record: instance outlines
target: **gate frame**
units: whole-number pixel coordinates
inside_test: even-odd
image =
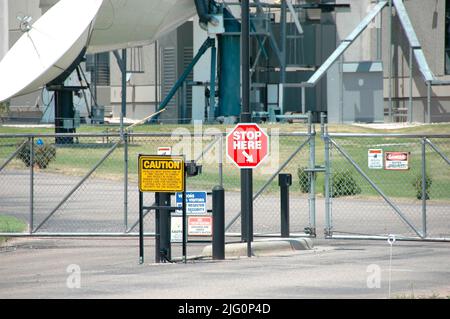
[[[427,211],[426,184],[426,146],[429,145],[450,167],[450,160],[430,139],[450,139],[450,135],[442,134],[367,134],[341,133],[328,133],[328,127],[325,123],[326,116],[323,113],[321,122],[322,128],[322,138],[325,144],[325,164],[326,168],[325,181],[325,216],[326,220],[325,239],[349,239],[372,240],[388,240],[390,235],[383,236],[359,235],[334,235],[333,230],[332,207],[332,198],[330,193],[331,177],[331,166],[332,162],[330,156],[331,146],[334,146],[336,149],[345,159],[370,185],[384,200],[394,211],[406,225],[419,236],[415,237],[396,235],[396,239],[402,241],[418,241],[441,242],[450,242],[450,237],[434,238],[428,236],[427,229]],[[395,138],[416,139],[420,140],[421,147],[422,197],[422,231],[419,231],[403,214],[401,210],[378,186],[351,157],[335,140],[338,138],[377,138]]]

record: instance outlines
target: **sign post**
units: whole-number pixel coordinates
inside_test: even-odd
[[[140,264],[144,264],[144,209],[154,210],[158,213],[162,210],[168,211],[169,216],[171,211],[175,211],[177,207],[144,207],[144,192],[165,193],[172,193],[183,192],[182,208],[183,222],[183,257],[185,264],[187,260],[187,250],[186,246],[187,242],[186,230],[187,226],[186,213],[186,169],[184,156],[163,156],[139,155],[138,161],[139,185],[139,243],[140,247],[139,250],[140,254],[139,259]],[[156,256],[160,256],[159,234],[161,231],[157,222],[156,227]],[[164,231],[165,236],[170,236],[170,232]],[[155,220],[159,219],[157,215]],[[161,204],[161,201],[156,202]]]
[[[241,210],[242,240],[247,241],[248,257],[251,257],[251,243],[253,240],[253,185],[252,181],[253,175],[253,169],[257,167],[267,158],[268,154],[269,137],[256,123],[243,123],[236,126],[227,136],[227,155],[236,166],[241,169]]]

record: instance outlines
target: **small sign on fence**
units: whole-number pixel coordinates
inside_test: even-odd
[[[212,226],[213,220],[211,216],[198,216],[196,217],[192,216],[188,218],[188,235],[191,236],[212,236],[213,234],[213,229],[212,231],[213,225]]]
[[[172,216],[171,221],[171,243],[182,243],[183,241],[183,218],[180,216]]]
[[[384,161],[383,154],[383,150],[381,149],[370,149],[368,152],[368,165],[369,169],[375,169],[373,170],[379,169],[383,169],[384,167],[383,159]]]
[[[411,152],[386,152],[385,155],[385,169],[388,170],[402,171],[406,171],[410,169],[409,165]]]
[[[207,192],[186,192],[186,212],[188,216],[197,215],[202,215],[207,214]],[[182,208],[183,200],[183,193],[176,193],[176,207]],[[182,213],[181,209],[175,213],[181,214]]]

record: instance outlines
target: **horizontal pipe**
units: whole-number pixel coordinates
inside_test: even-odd
[[[353,240],[387,240],[393,237],[386,236],[354,235],[336,235],[332,234],[334,235],[326,239],[332,239]],[[400,237],[395,237],[396,241],[405,241],[436,242],[450,242],[450,238],[428,238],[412,237],[398,236]]]
[[[329,133],[328,135],[333,138],[349,138],[353,137],[362,138],[370,138],[377,137],[381,138],[383,137],[390,138],[394,137],[395,138],[445,138],[450,138],[450,135],[446,134],[391,134],[366,134],[360,133],[362,134],[344,133]]]

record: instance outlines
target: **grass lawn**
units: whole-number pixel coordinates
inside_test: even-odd
[[[335,140],[380,188],[390,197],[416,199],[417,191],[413,185],[414,180],[421,175],[421,147],[419,139],[378,138],[339,138]],[[107,142],[102,138],[83,138],[76,144],[68,146],[58,146],[56,158],[44,172],[83,176],[108,152],[112,141]],[[411,151],[411,169],[406,172],[401,172],[367,169],[367,153],[370,148],[381,148],[385,151]],[[431,189],[431,199],[442,200],[450,200],[450,168],[431,148],[427,148],[427,171],[433,181]],[[129,173],[131,181],[137,181],[137,156],[141,153],[153,154],[159,146],[180,146],[180,138],[147,137],[132,139],[129,148]],[[344,133],[383,133],[428,134],[450,134],[450,124],[436,124],[391,130],[381,130],[349,125],[329,125],[329,132]],[[25,134],[54,133],[52,128],[15,128],[0,126],[0,163],[4,162],[23,140],[17,138],[1,139],[1,134]],[[94,174],[94,177],[118,180],[123,179],[124,161],[123,147],[121,146],[104,162]],[[366,182],[337,150],[333,149],[332,154],[333,172],[349,172],[361,189],[361,196],[377,197],[376,191]],[[218,167],[216,163],[203,162],[203,173],[200,177],[189,180],[188,186],[197,189],[210,189],[218,183]],[[297,173],[298,169],[309,165],[308,146],[282,171],[293,174],[294,180],[292,192],[301,192]],[[284,162],[300,144],[305,141],[305,137],[280,137],[279,151],[280,164]],[[225,189],[239,191],[240,181],[240,171],[227,161],[223,166]],[[146,133],[169,133],[179,128],[193,132],[195,128],[191,125],[150,125],[136,127],[133,132]],[[254,192],[264,185],[273,172],[264,166],[254,171]],[[306,132],[306,126],[301,124],[261,125],[269,130],[275,129],[281,132]],[[83,126],[77,132],[82,133],[102,133],[117,130],[118,126]],[[324,143],[318,136],[316,140],[316,165],[324,165]],[[436,141],[444,152],[450,157],[450,140]],[[316,193],[323,193],[324,186],[324,174],[318,174]],[[233,126],[214,125],[202,127],[204,130],[215,129],[224,132]],[[20,160],[14,159],[7,168],[27,169]],[[267,192],[278,192],[278,178],[269,185]],[[183,150],[192,150],[194,146],[187,142],[182,142]],[[43,138],[45,144],[53,144],[54,140],[50,138]],[[209,144],[209,141],[204,141],[202,148]],[[321,125],[315,125],[319,131]]]
[[[22,232],[26,230],[27,226],[24,222],[16,218],[8,216],[4,216],[0,215],[0,233],[18,233]],[[0,238],[0,244],[6,239],[2,237],[1,237]]]

